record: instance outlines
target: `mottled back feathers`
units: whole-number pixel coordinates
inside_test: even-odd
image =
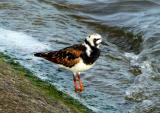
[[[50,61],[58,64],[63,65],[67,67],[71,67],[78,63],[80,59],[80,57],[82,53],[83,51],[84,53],[85,47],[81,44],[77,45],[79,44],[72,46],[62,49],[58,51],[54,51],[44,52],[36,53],[35,56],[42,57]]]

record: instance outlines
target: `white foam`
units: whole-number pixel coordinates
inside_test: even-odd
[[[139,57],[140,56],[133,53],[126,53],[128,52],[124,53],[124,56],[128,58],[130,61],[130,65],[133,66],[140,66],[140,63],[138,61]]]
[[[153,70],[151,64],[151,62],[149,61],[145,61],[141,64],[141,68],[146,71],[148,72],[152,72]]]
[[[141,67],[143,73],[144,72],[152,72],[151,62],[148,60],[142,62],[138,62],[139,57],[140,59],[139,55],[135,55],[134,53],[125,53],[125,55],[124,53],[125,57],[129,58],[132,66],[133,65],[136,66],[134,65]]]
[[[132,60],[138,60],[139,56],[134,54],[135,53],[126,53],[128,52],[124,53],[124,56],[131,59]]]
[[[42,51],[46,49],[48,49],[50,48],[46,45],[40,42],[32,37],[25,34],[21,32],[19,32],[8,30],[1,28],[0,29],[0,46],[1,50],[4,50],[4,46],[6,50],[7,49],[11,49],[16,51],[17,50],[22,52],[31,53],[39,51]]]

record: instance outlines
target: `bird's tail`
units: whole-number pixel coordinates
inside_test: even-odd
[[[34,56],[39,57],[45,57],[47,55],[43,52],[37,52],[39,53],[35,53]]]
[[[54,56],[57,52],[58,51],[49,51],[47,52],[38,52],[34,54],[34,56],[39,57],[50,58]]]

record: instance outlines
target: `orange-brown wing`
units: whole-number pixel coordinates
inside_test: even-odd
[[[85,48],[84,49],[83,45],[73,45],[75,46],[71,46],[63,49],[59,51],[55,51],[47,52],[45,53],[44,51],[43,55],[40,56],[52,62],[63,65],[69,67],[71,67],[78,63],[80,59],[80,55],[81,55]]]
[[[78,63],[80,59],[80,55],[81,55],[85,48],[81,45],[73,45],[75,46],[68,47],[59,51],[54,55],[53,56],[51,60],[56,63],[59,64],[61,64],[68,67],[71,67]]]

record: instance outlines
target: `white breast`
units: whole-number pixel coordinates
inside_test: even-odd
[[[64,65],[58,65],[61,67],[71,71],[75,73],[78,72],[82,72],[87,70],[91,68],[94,64],[88,65],[84,63],[82,59],[79,60],[81,61],[72,67],[71,68],[63,66]]]

